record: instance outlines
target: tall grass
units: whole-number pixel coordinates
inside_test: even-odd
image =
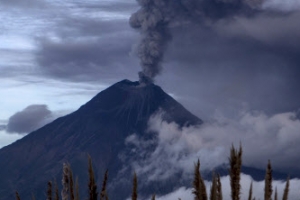
[[[231,200],[240,200],[241,188],[240,181],[241,177],[242,155],[242,149],[241,145],[237,150],[233,145],[230,150],[229,165],[229,170],[231,193]],[[61,200],[80,200],[79,195],[79,189],[78,178],[76,178],[75,187],[75,191],[74,188],[73,174],[69,164],[64,163],[63,166]],[[98,195],[97,186],[92,165],[92,160],[90,156],[88,156],[88,174],[89,178],[88,185],[88,196],[87,200],[96,200],[99,198],[101,200],[108,200],[107,186],[108,178],[108,171],[105,172],[103,180],[100,194]],[[200,166],[200,160],[198,159],[194,166],[194,176],[192,184],[193,188],[192,193],[194,197],[194,200],[208,200],[208,197],[205,183],[201,175]],[[212,180],[212,184],[210,190],[209,200],[223,200],[222,187],[219,173],[213,173]],[[264,200],[272,200],[272,195],[273,191],[272,184],[272,169],[271,162],[268,160],[265,177]],[[137,175],[135,172],[133,175],[131,200],[138,200],[138,180]],[[51,181],[49,181],[47,187],[46,195],[48,200],[53,200],[53,185]],[[285,188],[283,194],[282,200],[288,200],[290,181],[289,176],[287,179]],[[253,184],[252,181],[249,189],[248,200],[256,200],[253,196]],[[55,181],[54,188],[55,188],[54,195],[54,200],[60,200],[57,183]],[[274,200],[278,200],[277,187],[274,193]],[[16,200],[20,200],[20,195],[16,190],[15,194]],[[155,200],[156,196],[152,194],[151,200]],[[33,195],[32,199],[35,199]]]

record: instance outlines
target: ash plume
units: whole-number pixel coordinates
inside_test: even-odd
[[[140,82],[146,83],[149,82],[153,82],[154,77],[160,73],[162,69],[162,63],[167,45],[171,38],[171,34],[170,27],[183,23],[190,22],[195,23],[204,24],[208,21],[211,21],[235,15],[243,14],[248,15],[256,11],[261,4],[261,0],[137,0],[141,8],[131,16],[129,21],[132,28],[139,30],[142,36],[141,40],[136,50],[141,63],[142,70],[139,74]]]

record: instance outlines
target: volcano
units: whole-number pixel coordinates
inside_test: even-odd
[[[113,199],[122,200],[130,196],[131,191],[132,169],[128,168],[129,164],[122,160],[120,155],[127,154],[130,158],[130,151],[125,144],[126,138],[134,133],[135,135],[144,136],[147,131],[147,126],[149,118],[160,111],[163,120],[169,122],[175,122],[179,127],[195,125],[200,125],[203,121],[192,114],[165,92],[158,86],[152,83],[142,85],[138,82],[132,82],[128,80],[124,80],[115,84],[98,94],[88,102],[76,111],[66,116],[57,119],[51,123],[29,134],[23,138],[10,145],[0,149],[0,200],[6,200],[14,198],[14,191],[18,191],[22,199],[30,199],[33,192],[38,199],[45,198],[46,184],[48,180],[61,180],[62,166],[63,162],[69,162],[73,170],[74,174],[78,176],[82,196],[86,195],[87,173],[87,154],[90,154],[92,158],[97,182],[101,183],[105,170],[109,169],[109,194]],[[169,190],[173,187],[168,184]],[[117,194],[114,190],[118,187]],[[122,181],[118,178],[122,175]],[[152,134],[147,134],[150,138]],[[157,191],[150,191],[158,193]]]

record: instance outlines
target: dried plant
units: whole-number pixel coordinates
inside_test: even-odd
[[[273,193],[272,186],[272,169],[270,160],[269,159],[266,171],[265,180],[265,184],[264,199],[267,200],[271,200],[272,196],[272,191]]]
[[[217,198],[217,179],[215,175],[216,174],[213,174],[212,183],[211,189],[210,192],[210,200],[217,200],[218,196]]]
[[[34,200],[36,200],[35,196],[32,192],[31,197],[31,199]]]
[[[137,190],[138,183],[137,182],[137,176],[135,172],[134,171],[133,182],[132,196],[132,200],[137,200],[138,195]]]
[[[232,144],[232,147],[230,151],[230,156],[229,160],[230,166],[229,173],[230,177],[231,193],[232,200],[240,200],[240,192],[241,188],[240,183],[240,177],[242,161],[242,149],[241,144],[238,152],[237,150],[236,150]]]
[[[252,200],[253,188],[253,183],[251,182],[249,191],[248,200]]]
[[[278,200],[278,196],[277,187],[275,189],[274,200]]]
[[[79,186],[78,177],[76,177],[75,186],[75,200],[79,200],[80,199],[79,195],[80,197],[79,192]]]
[[[88,156],[88,167],[89,181],[88,185],[89,195],[89,200],[97,200],[98,195],[96,182],[95,179],[94,173],[92,165],[92,160],[90,156]]]
[[[70,200],[75,200],[74,193],[74,187],[73,174],[70,164],[68,164],[69,170],[69,185],[70,191],[69,189],[70,193]]]
[[[57,200],[59,200],[59,193],[58,186],[56,180],[55,181],[55,195],[54,199]]]
[[[17,191],[15,192],[16,200],[20,200],[20,197],[18,192]]]
[[[52,182],[50,181],[48,182],[47,193],[47,200],[52,200]]]
[[[193,184],[194,190],[193,188],[194,199],[197,200],[207,200],[207,196],[206,189],[203,179],[201,176],[200,169],[200,161],[199,158],[196,164],[195,163],[194,174],[194,179]]]
[[[222,186],[220,178],[220,176],[221,175],[217,174],[217,198],[218,200],[222,200],[223,199],[222,190]]]
[[[100,200],[108,200],[108,195],[106,189],[107,182],[108,176],[108,170],[106,170],[103,181],[102,185],[102,189],[100,195]]]
[[[62,200],[68,200],[69,190],[69,168],[68,164],[64,163],[63,166],[63,172],[62,185],[63,187],[61,193]]]
[[[289,187],[289,183],[290,179],[288,176],[286,183],[286,185],[284,191],[283,198],[281,199],[285,200],[288,200]]]
[[[155,200],[156,199],[156,195],[154,194],[153,193],[151,200]]]

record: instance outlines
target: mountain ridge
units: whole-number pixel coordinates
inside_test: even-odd
[[[130,135],[134,133],[142,136],[146,131],[149,118],[157,112],[164,110],[163,119],[166,121],[173,121],[182,126],[201,124],[202,120],[192,114],[159,87],[152,83],[146,85],[142,85],[137,82],[132,82],[128,80],[123,80],[107,88],[99,93],[89,101],[74,112],[59,118],[26,136],[12,144],[0,149],[0,178],[0,192],[1,200],[7,200],[13,198],[14,191],[18,190],[21,196],[30,197],[32,191],[39,198],[43,197],[47,181],[51,179],[61,180],[61,170],[63,162],[69,162],[73,168],[74,174],[78,175],[80,181],[86,180],[87,176],[86,170],[87,160],[87,154],[90,154],[93,159],[97,180],[101,182],[102,176],[105,170],[109,169],[111,173],[111,180],[115,179],[118,173],[126,163],[123,163],[118,157],[120,153],[125,150],[125,139]],[[114,199],[123,199],[130,191],[127,186]],[[131,177],[128,173],[128,180],[131,181]]]

